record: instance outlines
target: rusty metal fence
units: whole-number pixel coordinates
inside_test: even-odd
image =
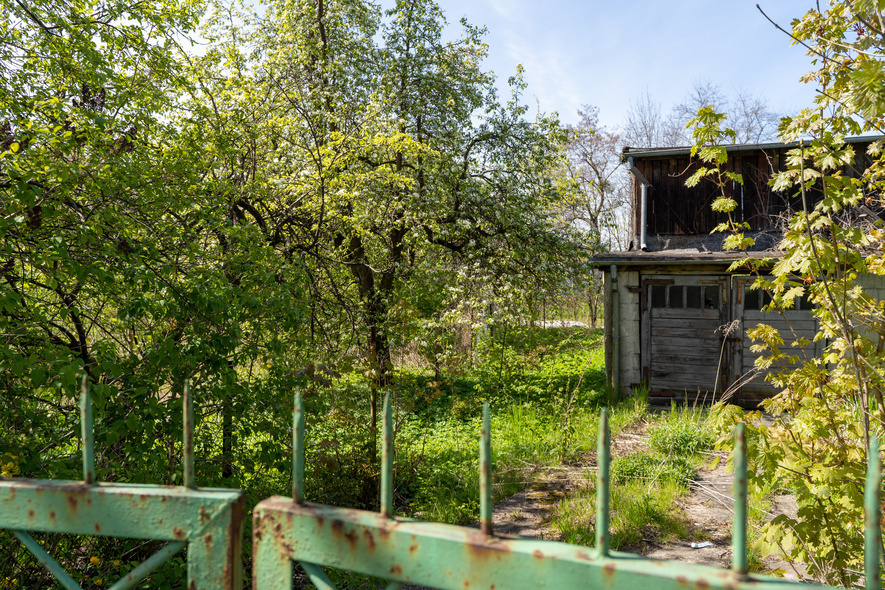
[[[48,532],[158,540],[169,542],[118,581],[110,586],[110,590],[121,590],[134,587],[158,567],[187,547],[188,590],[234,590],[242,587],[242,529],[245,499],[238,490],[196,488],[194,480],[193,415],[191,395],[187,384],[184,390],[184,486],[129,485],[95,482],[92,405],[85,378],[80,392],[83,469],[83,481],[0,479],[0,529],[7,529],[49,570],[60,585],[68,590],[79,590],[80,586],[64,569],[28,532]]]
[[[800,584],[748,572],[747,555],[747,460],[743,424],[735,432],[735,499],[731,570],[649,559],[609,550],[609,498],[610,434],[606,411],[601,411],[597,454],[598,463],[596,545],[590,548],[555,542],[495,536],[492,526],[492,464],[489,407],[485,404],[480,442],[480,530],[397,517],[393,513],[393,429],[389,399],[384,403],[380,513],[312,504],[304,501],[304,413],[300,395],[296,395],[293,420],[293,497],[273,497],[258,503],[253,514],[253,589],[282,590],[294,587],[294,563],[298,563],[319,590],[335,589],[324,568],[336,568],[388,580],[388,590],[400,589],[403,584],[445,589],[683,588],[776,590]],[[132,588],[167,559],[187,546],[189,589],[241,588],[241,534],[244,500],[240,491],[195,488],[193,464],[193,413],[187,386],[184,397],[184,487],[103,484],[94,482],[91,405],[85,382],[81,393],[84,477],[82,482],[0,479],[0,529],[9,529],[48,568],[63,587],[74,590],[80,587],[25,531],[61,532],[168,540],[168,544],[110,588]],[[874,437],[870,444],[865,497],[865,588],[879,590],[881,545],[880,516],[881,471],[878,444]],[[802,583],[801,588],[825,588]]]

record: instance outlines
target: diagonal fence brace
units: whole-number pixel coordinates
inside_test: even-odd
[[[239,590],[242,585],[242,528],[246,500],[240,490],[196,488],[194,482],[193,455],[193,411],[189,383],[185,384],[183,399],[184,423],[184,486],[167,486],[95,483],[92,405],[85,377],[81,389],[82,446],[84,481],[72,481],[23,479],[0,479],[0,529],[9,529],[66,589],[76,590],[80,587],[25,531],[108,536],[171,541],[111,588],[118,590],[130,588],[175,554],[188,547],[188,590]]]

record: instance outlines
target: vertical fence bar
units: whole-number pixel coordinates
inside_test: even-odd
[[[877,436],[873,435],[870,440],[867,471],[865,487],[865,504],[864,508],[865,524],[865,590],[881,590],[881,581],[879,557],[881,545],[880,507],[881,467],[879,457],[879,445]]]
[[[733,544],[732,551],[732,570],[739,575],[748,573],[747,548],[747,448],[745,436],[745,426],[742,422],[736,425],[735,436],[734,467],[734,516],[732,540]]]
[[[191,489],[195,488],[194,447],[194,439],[193,435],[194,427],[194,420],[192,396],[190,388],[190,379],[185,379],[182,399],[183,411],[183,483],[185,487]]]
[[[381,493],[380,506],[382,515],[389,518],[393,515],[393,448],[394,440],[392,413],[389,393],[385,397],[383,409],[383,429],[382,452],[381,479]]]
[[[600,557],[607,556],[609,552],[610,530],[609,515],[610,503],[610,432],[606,408],[601,408],[598,431],[597,460],[597,505],[596,528],[596,548]]]
[[[302,397],[300,389],[298,387],[294,399],[293,422],[293,499],[296,504],[302,504],[304,501],[304,462],[305,458],[304,439],[304,421]]]
[[[92,484],[95,480],[94,453],[94,440],[93,411],[88,381],[88,377],[84,375],[81,382],[81,394],[80,398],[81,412],[81,425],[82,445],[83,467],[83,479],[86,484]]]
[[[480,440],[480,519],[481,531],[485,534],[492,535],[492,472],[490,422],[490,408],[487,400],[483,408],[483,423]]]

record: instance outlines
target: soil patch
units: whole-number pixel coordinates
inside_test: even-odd
[[[731,536],[734,515],[732,491],[733,475],[727,471],[725,464],[726,455],[722,453],[717,468],[700,470],[696,479],[690,485],[691,493],[678,503],[697,532],[697,540],[678,541],[662,545],[649,544],[643,555],[653,558],[701,564],[721,568],[730,568],[732,559]],[[786,579],[794,581],[809,581],[805,568],[800,565],[794,568],[784,559],[774,556],[764,559],[762,573],[781,575]],[[791,496],[780,496],[775,499],[769,519],[781,514],[795,516],[796,507],[795,498]],[[692,543],[698,544],[704,542],[712,543],[705,547],[692,547]]]

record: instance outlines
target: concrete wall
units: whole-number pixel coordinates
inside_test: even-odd
[[[640,321],[640,295],[638,291],[640,284],[640,276],[638,271],[630,270],[619,273],[620,293],[620,316],[621,356],[619,382],[623,387],[632,387],[642,382],[641,369],[641,355],[640,344],[641,340]],[[630,292],[631,286],[636,292]]]
[[[618,272],[619,332],[620,337],[619,372],[617,378],[613,378],[614,363],[612,358],[614,347],[614,325],[613,303],[615,299],[612,289],[612,279],[610,269],[605,267],[603,276],[604,284],[604,335],[606,374],[607,382],[611,385],[620,384],[624,394],[628,394],[630,388],[641,382],[640,326],[639,271],[625,270]],[[631,288],[636,291],[631,293]]]

